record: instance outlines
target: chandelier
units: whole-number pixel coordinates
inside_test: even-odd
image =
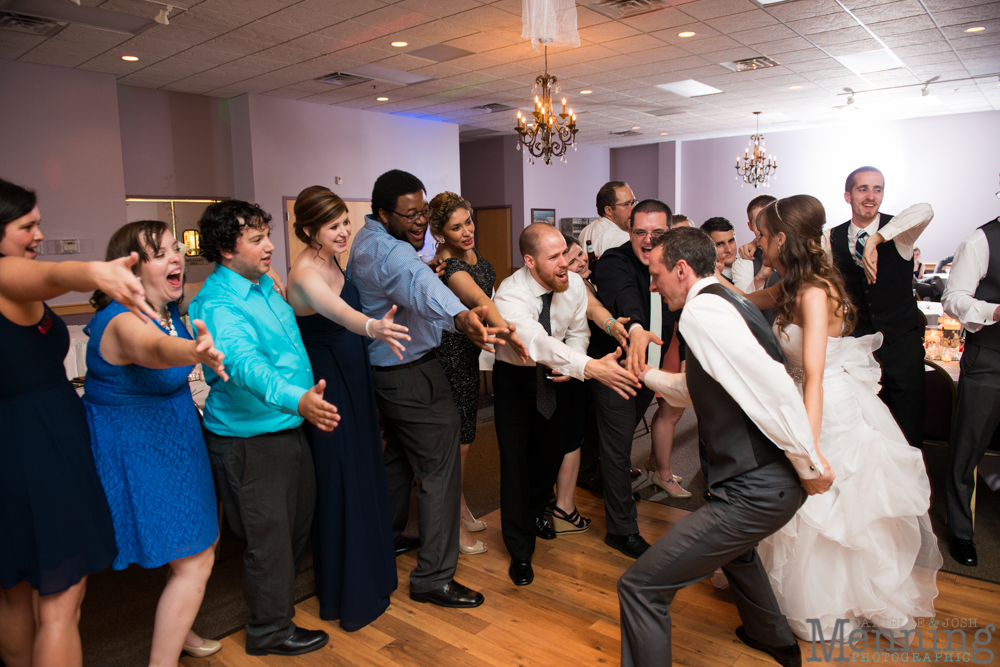
[[[534,163],[534,158],[542,158],[546,164],[551,164],[551,157],[559,157],[562,162],[567,162],[565,155],[566,149],[571,144],[576,151],[575,136],[577,132],[576,117],[571,108],[567,113],[566,98],[562,98],[561,113],[556,115],[552,97],[559,89],[556,77],[547,73],[547,45],[545,51],[545,73],[537,77],[532,91],[535,95],[535,108],[532,113],[533,121],[527,123],[519,110],[517,116],[517,130],[519,137],[517,151],[524,147],[529,165]]]
[[[756,188],[760,185],[767,185],[769,176],[777,169],[777,163],[775,155],[766,158],[764,137],[759,131],[759,116],[761,112],[753,112],[757,119],[757,133],[750,137],[749,145],[742,160],[737,155],[736,162],[737,178],[741,177],[744,182]]]

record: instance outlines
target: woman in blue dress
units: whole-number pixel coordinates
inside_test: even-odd
[[[158,315],[154,323],[144,323],[133,317],[121,317],[126,308],[98,289],[90,302],[98,310],[85,331],[89,334],[84,401],[96,465],[110,506],[119,551],[112,568],[120,570],[132,563],[151,569],[170,564],[167,583],[158,603],[149,665],[176,665],[182,650],[195,655],[208,655],[222,648],[220,643],[204,640],[191,632],[214,561],[214,546],[219,534],[211,470],[197,414],[187,382],[195,363],[205,364],[226,379],[222,359],[203,323],[196,319],[197,340],[192,340],[183,324],[177,303],[183,292],[184,255],[166,224],[158,220],[128,223],[112,235],[106,256],[110,260],[137,252],[141,260],[134,267],[145,288],[147,302]]]
[[[116,553],[112,520],[94,462],[84,408],[62,366],[70,344],[67,326],[43,302],[69,292],[99,289],[113,295],[137,314],[156,315],[144,301],[142,286],[130,269],[137,257],[125,257],[113,262],[34,262],[43,236],[39,228],[41,217],[34,192],[0,179],[0,423],[4,428],[0,440],[0,659],[9,667],[80,667],[82,658],[78,621],[88,575],[109,567]]]
[[[317,380],[326,379],[325,400],[337,406],[342,421],[332,433],[307,425],[315,463],[318,493],[312,543],[321,619],[339,620],[344,630],[355,631],[377,619],[388,607],[390,594],[397,586],[394,544],[372,373],[366,337],[382,339],[399,354],[404,349],[401,341],[409,340],[406,327],[392,323],[396,308],[392,307],[380,321],[362,315],[358,291],[341,270],[339,259],[346,250],[351,231],[346,204],[335,194],[323,186],[313,186],[301,192],[294,205],[296,236],[308,246],[297,258],[289,274],[288,295]]]

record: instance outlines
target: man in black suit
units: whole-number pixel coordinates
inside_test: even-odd
[[[629,241],[604,253],[597,263],[591,277],[601,301],[614,318],[630,317],[627,365],[633,374],[642,369],[649,343],[663,344],[651,325],[651,312],[649,258],[654,242],[667,231],[671,217],[670,207],[658,200],[646,199],[633,208],[629,222]],[[597,427],[604,482],[604,492],[607,523],[606,543],[633,558],[640,556],[650,546],[639,533],[636,506],[633,498],[630,472],[633,434],[653,398],[653,392],[645,387],[633,397],[625,398],[608,387],[594,383],[590,389],[597,409]],[[591,339],[588,353],[591,357],[600,358],[616,350],[619,344],[605,331],[591,323]]]
[[[885,339],[876,354],[882,368],[882,389],[879,396],[889,408],[910,444],[921,447],[925,405],[924,351],[917,305],[913,293],[913,248],[916,240],[933,218],[933,212],[929,204],[915,204],[894,217],[879,211],[883,199],[884,177],[876,167],[866,166],[852,171],[845,183],[845,201],[851,205],[852,219],[824,233],[824,242],[844,280],[847,294],[857,309],[858,321],[851,335],[858,337],[881,332]],[[880,251],[877,246],[890,241],[889,245]]]

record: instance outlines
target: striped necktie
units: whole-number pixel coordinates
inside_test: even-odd
[[[863,258],[866,241],[868,236],[867,232],[862,230],[858,235],[855,245],[854,253],[856,261],[859,265],[863,266]]]
[[[536,408],[543,417],[549,420],[556,410],[556,398],[554,385],[546,379],[547,369],[543,364],[536,364]],[[542,296],[542,308],[538,320],[543,327],[547,334],[551,335],[550,315],[553,292],[548,292]]]

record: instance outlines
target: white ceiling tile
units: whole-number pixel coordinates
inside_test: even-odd
[[[942,26],[949,26],[965,24],[973,24],[978,25],[987,20],[1000,18],[1000,3],[994,2],[993,3],[974,6],[946,11],[934,12],[933,15],[938,24]]]
[[[653,33],[660,30],[669,29],[679,26],[691,23],[691,16],[674,8],[669,8],[625,19],[620,21],[645,33]]]
[[[700,20],[706,20],[714,18],[747,12],[757,9],[759,6],[749,0],[696,0],[693,2],[685,3],[680,6],[680,10]]]

